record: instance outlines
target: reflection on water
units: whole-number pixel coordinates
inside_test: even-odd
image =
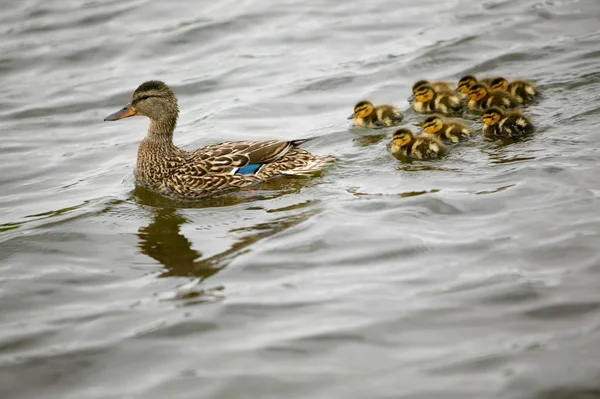
[[[228,234],[243,235],[229,249],[207,258],[202,258],[202,253],[194,248],[190,240],[183,235],[181,231],[182,226],[190,221],[182,217],[176,208],[154,208],[151,223],[139,229],[139,248],[142,252],[165,266],[167,270],[159,276],[164,277],[176,276],[199,278],[201,281],[215,274],[228,265],[237,257],[250,250],[250,246],[265,238],[281,232],[306,220],[318,212],[316,208],[293,215],[284,216],[271,221],[257,224],[241,228],[231,229]],[[308,202],[268,211],[270,213],[289,211],[303,208],[314,203]]]
[[[136,185],[131,195],[131,199],[141,205],[159,208],[172,208],[176,209],[195,208],[207,208],[226,207],[233,206],[245,203],[252,203],[264,200],[275,199],[287,195],[295,193],[299,193],[301,189],[317,184],[320,180],[316,177],[312,178],[297,176],[286,176],[286,177],[274,179],[241,189],[221,194],[192,201],[184,201],[165,197],[150,190],[140,185]]]
[[[532,155],[530,150],[525,153],[510,145],[517,143],[519,139],[504,139],[506,140],[499,141],[495,147],[482,151],[488,156],[490,164],[503,164],[527,161],[534,160],[536,157]],[[520,153],[515,153],[515,151],[522,152]],[[528,139],[521,139],[521,141]]]
[[[161,276],[194,276],[204,279],[216,273],[224,266],[220,267],[211,262],[197,260],[203,255],[192,248],[192,244],[180,231],[181,225],[187,221],[172,208],[155,209],[152,222],[148,225],[139,229],[139,247],[142,252],[164,265],[169,270]]]
[[[391,135],[387,133],[380,133],[376,134],[371,134],[361,135],[353,139],[353,142],[360,147],[366,147],[377,144],[388,138],[391,138]]]

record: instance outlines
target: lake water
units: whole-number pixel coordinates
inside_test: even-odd
[[[587,399],[600,397],[600,4],[597,0],[295,1],[7,0],[0,15],[0,131],[0,397],[57,399],[152,398],[411,398]],[[192,203],[174,202],[135,186],[133,176],[137,147],[148,126],[145,117],[108,123],[101,120],[127,103],[134,89],[147,78],[165,80],[177,93],[182,111],[174,142],[188,149],[228,139],[289,139],[322,136],[305,147],[314,153],[337,155],[339,162],[314,179],[282,179],[239,192]],[[490,142],[478,136],[438,162],[399,163],[386,149],[393,129],[373,131],[351,128],[346,118],[360,99],[396,104],[406,112],[406,124],[413,125],[422,119],[407,108],[411,85],[420,78],[455,80],[466,74],[529,78],[537,83],[544,96],[526,111],[537,127],[535,135],[515,143]]]

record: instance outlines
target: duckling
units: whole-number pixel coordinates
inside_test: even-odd
[[[455,121],[445,120],[436,114],[425,119],[422,124],[423,131],[428,134],[433,135],[439,138],[446,144],[458,143],[467,139],[470,137],[471,133],[470,129],[465,124]]]
[[[415,136],[411,130],[403,128],[394,132],[391,145],[391,150],[393,154],[418,159],[431,159],[438,158],[446,153],[446,148],[440,139],[434,136],[422,134]]]
[[[393,126],[400,123],[403,119],[402,113],[392,105],[383,105],[375,106],[370,102],[365,100],[355,104],[354,111],[347,119],[354,119],[354,123],[356,126],[375,129]]]
[[[412,88],[413,92],[414,92],[416,88],[423,85],[427,85],[427,84],[432,86],[436,92],[451,92],[455,89],[451,83],[443,81],[435,81],[431,82],[424,80],[420,80],[414,84]]]
[[[473,75],[468,75],[461,78],[458,82],[458,88],[455,90],[460,93],[465,97],[467,97],[472,87],[476,84],[482,84],[486,86],[490,85],[492,78],[483,78],[479,80]]]
[[[492,107],[485,111],[482,116],[484,125],[482,129],[484,134],[488,136],[497,137],[513,138],[522,136],[534,132],[534,127],[531,121],[518,110],[511,110],[507,111],[497,107]]]
[[[521,80],[516,80],[509,83],[504,77],[497,77],[491,81],[489,87],[494,90],[501,90],[510,93],[515,98],[518,103],[522,104],[531,103],[538,94],[538,91],[532,82]]]
[[[461,100],[456,93],[447,91],[436,92],[431,84],[421,84],[422,85],[413,88],[413,94],[407,101],[413,102],[414,111],[418,113],[431,113],[436,112],[448,115],[449,114],[453,114],[462,113],[463,107]]]
[[[490,91],[485,85],[479,84],[475,84],[471,89],[469,93],[468,109],[477,112],[481,112],[493,106],[501,107],[506,109],[510,108],[514,108],[519,105],[515,99],[508,93],[500,90],[494,90]]]

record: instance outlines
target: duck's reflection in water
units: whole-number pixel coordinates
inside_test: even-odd
[[[161,263],[167,270],[159,276],[164,277],[178,276],[199,278],[201,281],[215,274],[228,265],[238,256],[249,251],[252,244],[296,225],[316,214],[319,210],[312,207],[315,201],[309,201],[280,209],[270,210],[267,213],[285,212],[286,215],[272,220],[241,228],[232,229],[228,233],[242,236],[226,250],[210,257],[203,258],[202,252],[195,250],[189,239],[181,233],[181,227],[189,221],[178,212],[176,207],[154,208],[152,222],[138,230],[139,246],[141,252]],[[306,209],[302,212],[290,214],[293,210]],[[244,202],[243,199],[237,202]]]

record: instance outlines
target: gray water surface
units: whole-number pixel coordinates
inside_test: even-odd
[[[13,0],[4,3],[0,17],[0,261],[0,397],[60,399],[133,398],[446,398],[600,398],[600,162],[600,3],[594,0],[315,1],[188,1]],[[147,78],[165,80],[177,93],[182,111],[174,142],[188,149],[224,140],[320,137],[305,147],[318,154],[336,154],[339,162],[315,179],[282,179],[240,192],[192,203],[174,202],[135,186],[133,176],[137,147],[147,130],[148,119],[135,118],[109,123],[101,120],[127,103],[134,89]],[[420,78],[455,80],[468,73],[533,79],[544,96],[526,111],[539,129],[531,137],[515,143],[489,142],[478,136],[438,162],[400,163],[385,149],[392,132],[350,128],[346,117],[359,99],[396,104],[406,112],[406,124],[415,125],[421,118],[407,108],[411,85]]]

